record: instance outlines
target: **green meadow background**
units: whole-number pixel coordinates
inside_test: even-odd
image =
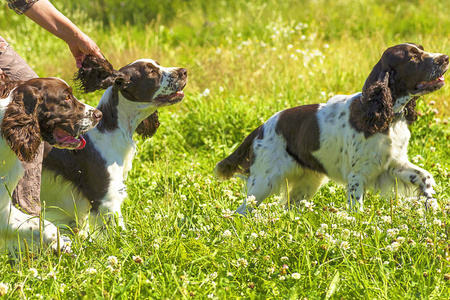
[[[129,197],[123,207],[127,230],[121,233],[112,228],[88,236],[84,231],[72,235],[74,255],[57,256],[45,253],[30,260],[12,263],[5,254],[0,257],[0,294],[2,299],[382,299],[450,299],[449,182],[450,142],[449,117],[450,90],[448,86],[419,100],[420,120],[413,125],[409,151],[410,159],[432,173],[437,182],[436,191],[440,209],[426,211],[420,199],[405,199],[393,194],[389,202],[370,192],[365,197],[365,213],[347,212],[345,188],[331,183],[326,184],[310,202],[304,203],[298,210],[286,211],[277,204],[278,197],[271,197],[251,216],[243,218],[231,214],[245,198],[244,183],[238,179],[218,183],[212,173],[215,164],[233,151],[246,135],[277,111],[302,104],[324,102],[332,95],[353,93],[360,90],[368,73],[386,48],[399,43],[412,42],[422,44],[427,51],[450,54],[450,11],[448,3],[438,0],[360,0],[258,1],[228,0],[120,1],[56,0],[52,2],[97,43],[106,57],[118,68],[140,58],[152,58],[165,66],[180,66],[188,69],[189,79],[183,102],[160,110],[161,127],[152,139],[144,140],[136,135],[138,153],[127,181]],[[58,76],[69,82],[77,69],[65,43],[52,36],[24,17],[16,15],[3,4],[0,14],[0,32],[41,76]],[[103,93],[83,95],[78,91],[77,97],[95,106]]]

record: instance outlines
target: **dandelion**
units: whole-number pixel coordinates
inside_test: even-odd
[[[0,296],[2,296],[6,295],[9,289],[9,288],[8,284],[4,283],[0,283]]]
[[[300,278],[300,274],[298,273],[292,273],[291,275],[292,279],[299,280]]]
[[[114,266],[118,265],[118,261],[117,257],[113,256],[109,256],[107,259],[107,261],[108,265],[113,266]]]
[[[143,263],[143,259],[138,255],[134,256],[132,256],[133,261],[138,264],[142,264]]]

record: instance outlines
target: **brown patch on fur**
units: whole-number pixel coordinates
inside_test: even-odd
[[[125,76],[124,74],[114,69],[112,65],[109,61],[104,58],[100,58],[95,56],[87,55],[83,61],[82,66],[74,76],[74,80],[78,83],[78,87],[85,93],[89,93],[98,90],[105,89],[113,85],[117,77]]]
[[[245,138],[243,142],[233,153],[223,160],[216,164],[214,171],[217,177],[224,180],[231,178],[235,173],[249,174],[249,170],[253,159],[253,141],[258,138],[259,139],[263,139],[263,125],[261,125]]]
[[[8,97],[8,96],[12,90],[14,88],[23,82],[21,81],[15,81],[10,79],[8,75],[3,72],[1,73],[0,74],[0,99],[4,99],[4,98]]]
[[[42,96],[37,88],[27,85],[20,85],[13,93],[11,102],[8,106],[5,112],[4,117],[1,123],[1,134],[7,141],[12,150],[21,161],[30,162],[34,159],[41,141],[40,133],[37,116],[36,107],[42,100]]]
[[[385,132],[388,128],[394,117],[393,102],[391,91],[388,85],[389,75],[386,73],[384,78],[380,81],[377,81],[369,85],[367,85],[362,96],[353,100],[350,109],[350,122],[353,128],[359,132],[364,132],[366,137],[366,138],[377,132]]]
[[[320,148],[320,135],[319,126],[316,114],[319,106],[318,104],[312,104],[293,108],[285,110],[280,113],[276,129],[277,133],[283,136],[286,142],[286,152],[290,155],[303,167],[326,174],[325,170],[321,163],[311,154]]]
[[[156,111],[140,123],[136,129],[136,132],[144,138],[151,138],[156,132],[160,125],[159,119],[158,116],[158,111]]]

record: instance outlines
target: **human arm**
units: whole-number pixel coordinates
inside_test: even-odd
[[[67,43],[76,61],[77,67],[80,68],[85,55],[92,55],[100,57],[103,57],[99,48],[93,40],[84,33],[66,17],[60,12],[47,0],[40,0],[33,4],[29,9],[24,12],[25,15],[40,26]]]

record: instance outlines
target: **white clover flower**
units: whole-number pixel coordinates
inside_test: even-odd
[[[232,234],[230,230],[225,230],[222,235],[222,237],[227,238],[231,237]]]
[[[187,199],[186,195],[182,195],[184,194],[180,195],[180,199],[183,201],[186,201]]]
[[[33,268],[31,268],[29,269],[30,275],[31,275],[36,278],[38,275],[38,273],[37,269]]]
[[[202,97],[206,97],[210,94],[210,90],[206,88],[201,95]]]
[[[404,224],[402,224],[398,227],[400,227],[400,230],[408,232],[408,229],[409,231],[408,225]]]
[[[342,241],[340,245],[340,248],[344,250],[349,250],[350,248],[350,243],[346,241]]]
[[[388,237],[393,238],[394,238],[398,235],[399,231],[397,228],[391,228],[393,229],[388,229],[387,232]]]
[[[143,263],[143,259],[138,255],[134,256],[132,256],[133,261],[136,263],[141,264]],[[157,245],[158,244],[154,244],[153,246]],[[159,245],[158,246],[159,248]]]
[[[440,219],[434,219],[433,224],[436,226],[441,227],[443,223],[442,222]]]
[[[209,275],[209,279],[213,280],[217,278],[218,277],[218,273],[217,272],[213,272],[213,273]]]
[[[292,279],[298,280],[299,278],[300,280],[301,275],[298,273],[292,273],[291,275]]]
[[[250,195],[246,200],[246,205],[250,207],[254,207],[258,204],[257,203],[256,199],[254,195]]]
[[[397,240],[400,244],[403,244],[406,240],[406,238],[401,236],[399,236],[398,235]]]
[[[290,259],[288,257],[284,256],[279,259],[282,261],[287,261]]]
[[[284,276],[279,276],[279,280],[282,281],[283,281],[287,278]]]
[[[56,280],[56,273],[54,271],[50,271],[47,275],[48,278],[51,278]]]
[[[0,296],[3,296],[7,294],[9,289],[9,285],[6,283],[0,283]]]
[[[321,225],[320,223],[320,228],[324,231],[326,231],[328,228],[328,224],[322,223]]]
[[[116,256],[109,256],[107,259],[107,261],[108,265],[113,266],[119,265],[118,264],[118,260]]]
[[[400,249],[401,244],[398,242],[393,242],[391,245],[393,253],[394,252],[398,251],[399,247]]]
[[[247,259],[243,258],[239,258],[237,261],[237,267],[242,267],[246,268],[248,266],[248,262]]]
[[[342,239],[347,240],[350,236],[350,230],[346,228],[342,230],[341,235]]]
[[[92,267],[86,269],[86,273],[89,273],[87,274],[92,275],[97,274],[97,270],[94,268],[90,268]]]
[[[84,230],[80,230],[78,233],[79,238],[84,241],[85,240],[88,238],[88,232]]]
[[[264,231],[260,231],[259,234],[260,237],[264,237],[268,234]]]
[[[250,238],[252,239],[254,239],[258,238],[258,234],[256,233],[251,233]]]
[[[381,219],[382,219],[384,223],[391,224],[392,222],[392,220],[390,216],[382,216]]]
[[[423,157],[421,155],[417,155],[411,158],[411,160],[412,162],[417,163],[422,160],[423,160]]]

